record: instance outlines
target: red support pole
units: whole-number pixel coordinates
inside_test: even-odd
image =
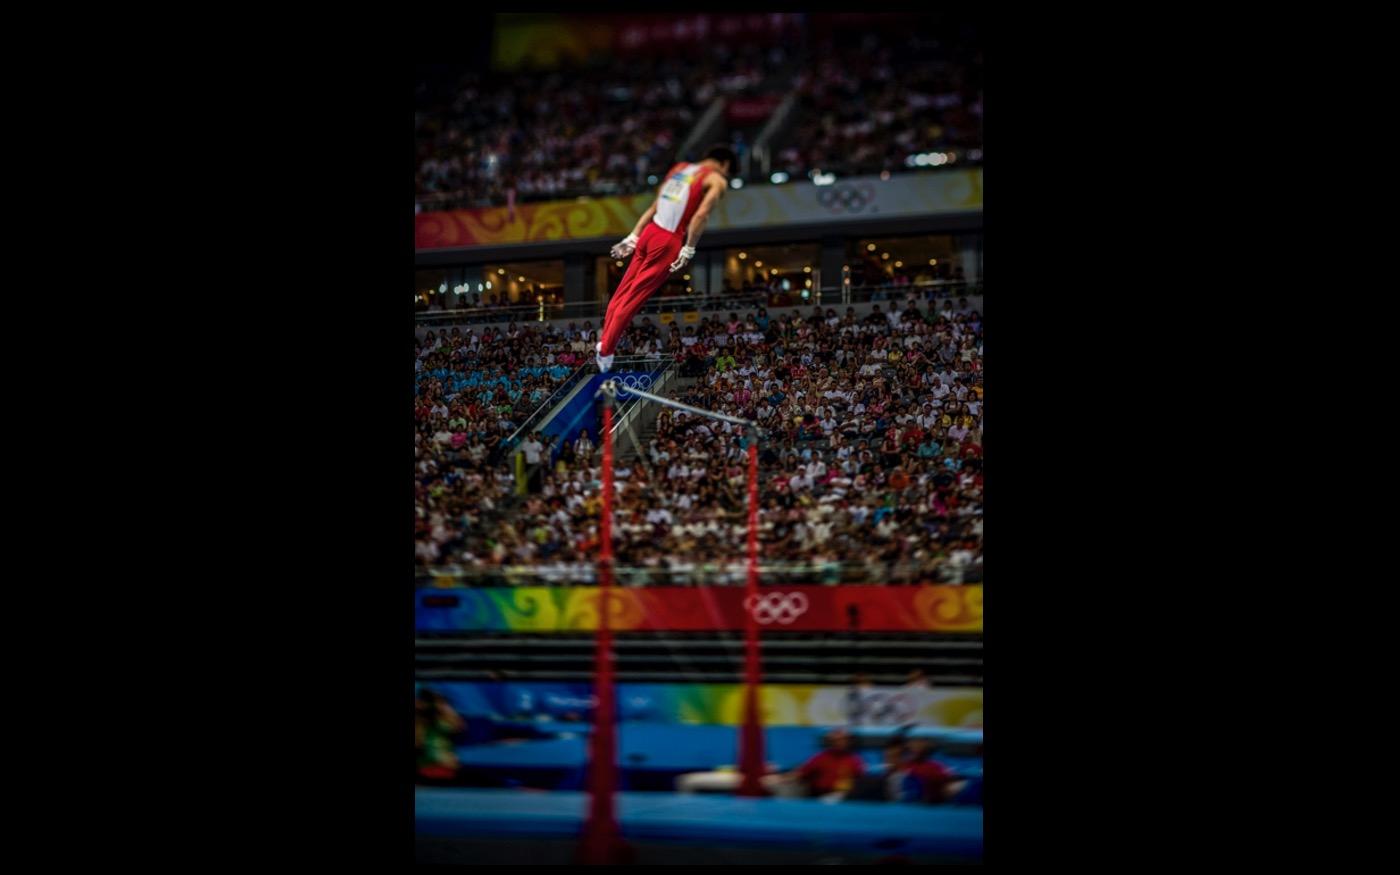
[[[613,578],[613,565],[611,522],[614,486],[613,471],[612,414],[613,397],[605,392],[601,435],[602,455],[602,504],[599,525],[599,622],[596,639],[595,678],[597,700],[590,755],[590,809],[578,855],[579,862],[591,865],[612,865],[629,862],[629,850],[622,839],[614,808],[617,753],[614,717],[615,707],[609,603]]]
[[[763,734],[759,710],[758,693],[760,680],[758,627],[754,608],[758,601],[758,521],[759,517],[758,456],[756,435],[750,435],[748,450],[748,560],[746,593],[745,652],[745,699],[744,720],[741,732],[740,765],[743,777],[738,796],[766,796],[761,779],[766,771]]]

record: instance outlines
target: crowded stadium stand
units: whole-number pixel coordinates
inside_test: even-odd
[[[895,583],[980,581],[982,550],[982,317],[968,299],[912,300],[857,309],[795,308],[778,316],[763,308],[704,318],[683,332],[673,324],[666,336],[646,319],[628,337],[628,347],[675,375],[673,392],[687,403],[763,423],[769,436],[760,457],[767,475],[760,536],[767,565],[793,568],[821,581],[863,576]],[[570,375],[589,366],[586,329],[510,325],[428,332],[419,344],[416,455],[419,508],[417,556],[424,566],[472,571],[533,571],[547,580],[586,582],[594,579],[587,547],[596,537],[596,429],[526,440],[529,489],[520,496],[513,468],[500,461],[500,451]],[[622,505],[616,515],[617,554],[624,580],[677,582],[743,580],[737,564],[743,535],[742,453],[736,428],[664,410],[642,429],[641,442],[625,470]],[[510,516],[492,525],[481,524],[489,511]]]
[[[665,22],[619,24],[616,44],[626,55],[595,51],[564,70],[535,70],[529,66],[493,71],[429,69],[418,85],[416,207],[426,211],[651,191],[679,153],[699,139],[720,139],[733,144],[742,164],[735,178],[749,184],[777,184],[818,174],[901,173],[953,163],[976,164],[982,161],[981,54],[973,27],[940,37],[909,28],[920,17],[894,14],[853,16],[768,13],[742,17],[672,16]]]

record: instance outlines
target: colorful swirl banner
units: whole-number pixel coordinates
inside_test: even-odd
[[[744,629],[747,611],[752,611],[762,630],[825,631],[911,631],[982,632],[982,585],[887,586],[849,585],[845,586],[763,586],[756,601],[748,604],[743,587],[614,587],[610,601],[610,627],[616,631],[736,631]],[[416,624],[418,631],[481,631],[570,632],[597,630],[600,616],[600,590],[595,587],[518,587],[514,588],[430,588],[416,593]]]

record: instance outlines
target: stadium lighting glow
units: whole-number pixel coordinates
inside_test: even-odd
[[[741,189],[743,186],[743,179],[736,177],[730,181],[731,188],[736,189]]]
[[[691,279],[691,275],[683,275],[683,279],[686,281],[690,281]]]
[[[504,275],[506,271],[502,268],[498,269],[498,275]]]
[[[890,254],[887,252],[885,252],[881,254],[882,261],[883,260],[887,260],[890,258]]]
[[[776,172],[770,175],[770,181],[774,184],[781,184],[787,182],[789,178],[788,174],[784,172]]]
[[[492,282],[488,280],[485,284],[485,288],[488,290],[492,289]]]
[[[773,268],[770,272],[771,277],[772,276],[777,276],[779,271],[775,268]]]
[[[815,185],[822,186],[834,184],[836,178],[834,173],[821,174],[819,173],[811,178]]]
[[[521,282],[526,282],[526,278],[523,275],[518,277],[518,281]]]
[[[743,260],[747,258],[747,253],[741,251],[738,255],[739,260]]]
[[[946,153],[922,153],[906,157],[905,162],[905,166],[938,166],[950,162],[955,157],[950,153]]]
[[[477,291],[481,293],[484,289],[483,288],[483,284],[479,282],[477,285]]]
[[[937,258],[933,258],[929,260],[930,267],[931,266],[936,266],[937,264]]]
[[[445,281],[440,284],[439,289],[440,292],[446,292],[448,287]]]
[[[755,263],[755,267],[758,268],[762,268],[764,262],[760,261],[756,261]]]
[[[872,243],[867,245],[867,250],[872,252],[876,250],[877,246]]]
[[[803,270],[805,274],[806,273],[811,273],[812,269],[810,266],[804,266]]]
[[[615,264],[618,267],[622,267],[624,263],[621,261],[616,261]]]
[[[898,260],[895,263],[895,267],[898,268],[902,268],[903,264],[903,262]]]
[[[805,287],[807,288],[811,288],[812,284],[812,280],[808,279],[806,280],[805,281]]]

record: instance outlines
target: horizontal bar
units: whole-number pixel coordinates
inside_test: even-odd
[[[703,410],[673,399],[665,398],[634,387],[620,386],[614,381],[608,381],[603,384],[605,388],[610,382],[614,387],[614,391],[622,392],[703,417],[727,422],[755,429],[759,428],[758,423],[716,412]],[[600,388],[600,393],[605,389]]]
[[[667,308],[684,307],[693,310],[719,302],[740,309],[756,306],[768,307],[769,290],[749,292],[735,291],[729,293],[717,292],[653,297],[647,301],[639,315],[649,315]],[[481,317],[485,321],[507,321],[518,316],[535,316],[540,308],[537,304],[502,305],[419,311],[415,312],[415,321],[421,323],[442,319]],[[952,280],[934,280],[903,285],[888,284],[851,286],[847,289],[840,282],[812,289],[812,294],[839,294],[846,289],[859,298],[878,292],[902,292],[981,287],[982,281]],[[608,302],[592,300],[545,304],[548,320],[602,316]],[[814,297],[809,300],[785,305],[776,309],[816,306],[819,302]],[[839,302],[831,301],[823,303],[823,307]],[[864,303],[868,301],[854,300],[850,303]],[[983,296],[979,290],[971,296]],[[517,321],[536,321],[531,318]]]

